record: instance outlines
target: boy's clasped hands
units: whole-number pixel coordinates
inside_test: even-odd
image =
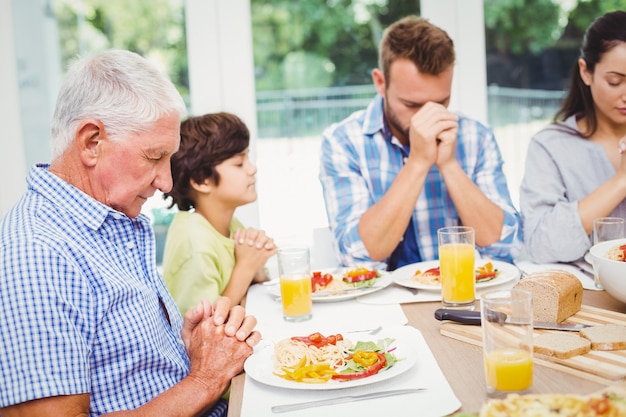
[[[272,238],[266,235],[264,231],[253,228],[237,229],[232,237],[235,242],[235,257],[238,263],[244,263],[252,270],[257,271],[252,281],[257,282],[267,281],[268,277],[264,270],[264,266],[267,260],[276,253],[277,249]]]

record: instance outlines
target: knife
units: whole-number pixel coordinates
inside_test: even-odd
[[[435,312],[435,318],[438,320],[449,320],[470,325],[481,325],[481,314],[479,311],[475,311],[448,309],[437,309]],[[563,324],[537,321],[533,321],[533,327],[536,329],[562,330],[567,331],[579,331],[592,325],[580,324]],[[496,321],[502,324],[506,322],[516,324],[508,319],[505,313],[499,312],[493,312],[493,318],[490,318],[490,321]]]
[[[345,396],[327,399],[298,403],[274,406],[270,409],[275,413],[280,413],[315,407],[320,406],[324,406],[337,404],[356,401],[372,399],[400,395],[418,393],[427,389],[425,388],[414,388],[412,389],[404,389],[384,391],[352,396]]]
[[[339,295],[356,292],[361,292],[375,287],[360,287],[358,288],[351,288],[339,290],[329,290],[313,292],[312,295],[313,298],[332,296]]]

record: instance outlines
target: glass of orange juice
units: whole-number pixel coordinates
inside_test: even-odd
[[[487,391],[490,397],[503,397],[507,394],[513,392],[522,393],[531,387],[533,378],[533,322],[532,293],[524,290],[512,289],[508,290],[496,290],[485,293],[480,297],[484,360]]]
[[[475,300],[475,269],[474,264],[475,260],[474,229],[466,226],[455,226],[438,229],[439,256],[442,293],[442,303],[447,308],[473,309]]]
[[[283,315],[285,320],[294,322],[307,320],[312,317],[312,293],[309,249],[305,247],[287,247],[278,249],[277,255]]]

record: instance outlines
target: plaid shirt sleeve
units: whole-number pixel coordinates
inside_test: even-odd
[[[472,180],[490,201],[499,206],[504,211],[504,221],[499,241],[489,246],[478,249],[481,254],[493,258],[511,262],[514,256],[521,247],[521,218],[519,213],[512,202],[503,169],[503,160],[492,129],[470,119],[460,118],[459,136],[464,136],[462,158],[473,160],[472,164],[464,162],[464,168]]]
[[[90,291],[73,266],[37,241],[16,237],[0,247],[0,265],[2,265],[0,285],[0,327],[0,371],[3,381],[11,380],[16,375],[20,375],[18,384],[4,384],[0,389],[0,404],[5,405],[23,402],[35,398],[87,392],[91,392],[89,359],[92,334],[89,329],[95,327],[88,315],[83,314],[84,301],[89,298]],[[17,311],[21,314],[11,314]]]
[[[320,179],[322,185],[328,218],[330,227],[334,234],[339,251],[339,259],[343,265],[353,265],[359,262],[372,262],[358,232],[358,223],[362,214],[367,210],[370,204],[369,199],[370,193],[365,179],[361,173],[359,156],[346,129],[359,130],[359,124],[353,124],[335,129],[332,127],[325,131],[322,143],[321,156]],[[359,132],[351,132],[357,136],[363,135]]]

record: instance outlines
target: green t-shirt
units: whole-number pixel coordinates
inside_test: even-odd
[[[203,299],[207,299],[213,302],[223,293],[231,277],[235,264],[235,242],[230,238],[222,235],[201,215],[194,212],[180,211],[175,216],[168,230],[164,251],[163,262],[163,275],[166,283],[183,316],[188,309],[195,307]],[[237,230],[245,227],[234,217],[229,228],[231,236]]]

